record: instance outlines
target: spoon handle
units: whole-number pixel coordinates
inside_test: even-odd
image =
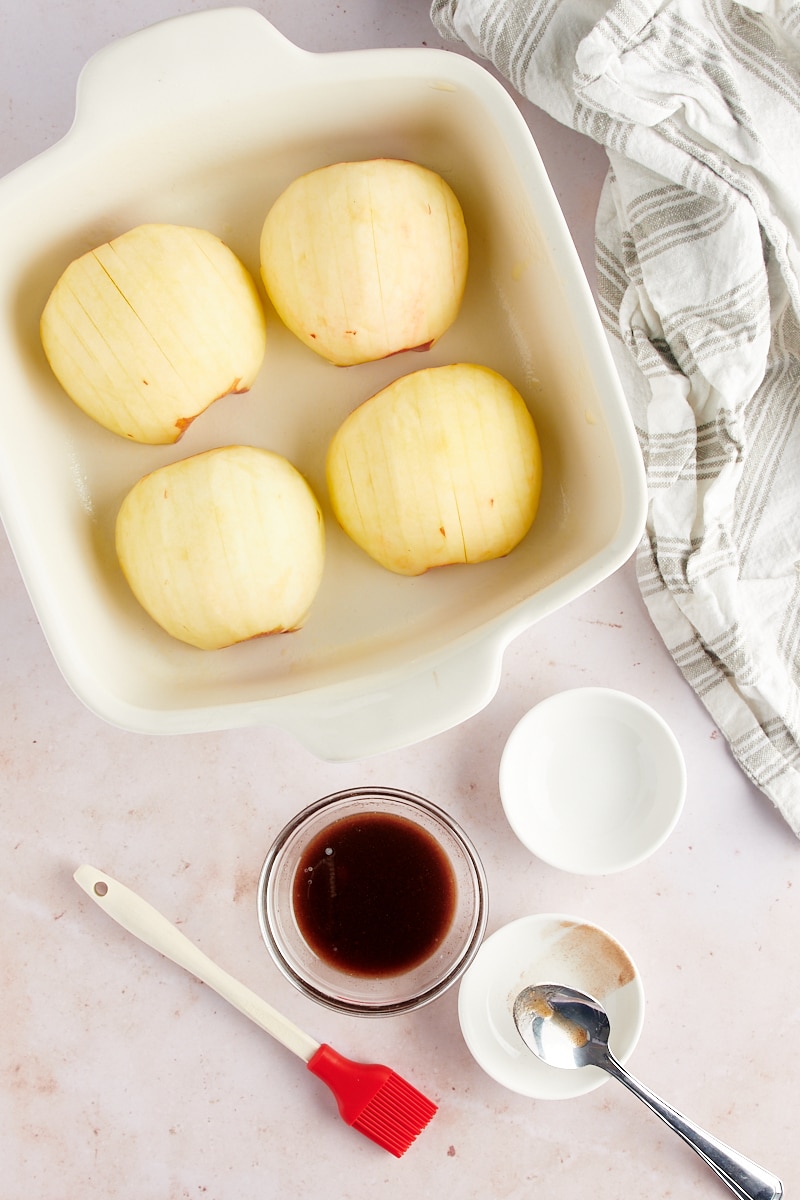
[[[783,1184],[779,1178],[706,1132],[661,1099],[620,1065],[610,1052],[597,1064],[622,1083],[696,1151],[727,1185],[740,1200],[779,1200],[783,1195]]]

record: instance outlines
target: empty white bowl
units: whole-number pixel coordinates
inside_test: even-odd
[[[653,709],[632,695],[604,688],[593,687],[563,691],[534,706],[517,724],[507,741],[501,760],[499,786],[505,814],[516,835],[533,854],[554,867],[584,875],[610,874],[641,862],[664,842],[678,821],[686,794],[686,771],[681,749],[669,726]]]
[[[611,1024],[610,1047],[620,1062],[625,1062],[636,1046],[644,1022],[644,988],[632,958],[616,939],[598,925],[564,914],[536,914],[513,921],[486,939],[462,979],[459,990],[459,1019],[465,1042],[476,1061],[489,1076],[502,1085],[522,1095],[544,1099],[570,1098],[587,1093],[601,1085],[608,1077],[596,1066],[568,1071],[543,1063],[526,1047],[513,1021],[513,1003],[523,987],[551,981],[575,987],[602,1001]]]

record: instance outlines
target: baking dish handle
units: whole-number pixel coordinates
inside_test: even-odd
[[[201,119],[204,110],[211,114],[234,97],[246,100],[250,92],[263,105],[265,79],[276,88],[287,82],[297,83],[326,56],[304,51],[286,38],[257,11],[243,8],[213,9],[165,19],[107,45],[89,59],[78,78],[76,108],[70,139],[87,137],[95,148],[102,137],[118,142],[125,131],[139,129],[155,119],[168,119],[192,112]]]
[[[326,761],[350,761],[410,746],[453,728],[480,712],[492,699],[498,690],[501,676],[503,647],[492,641],[483,641],[410,675],[379,685],[365,688],[358,695],[331,694],[297,697],[297,709],[281,704],[281,721],[311,752]]]

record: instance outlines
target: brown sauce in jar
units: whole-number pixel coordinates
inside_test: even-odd
[[[303,938],[319,958],[343,971],[362,976],[383,977],[410,970],[430,956],[445,937],[452,922],[456,898],[456,880],[444,850],[428,832],[403,816],[369,811],[335,821],[313,839],[302,856],[293,881],[294,913]]]

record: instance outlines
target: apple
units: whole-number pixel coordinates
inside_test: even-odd
[[[238,257],[218,238],[206,230],[167,224],[143,224],[73,260],[58,280],[44,307],[39,328],[46,356],[63,389],[84,412],[111,431],[140,443],[174,444],[195,417],[220,396],[249,390],[264,359],[266,330],[264,309],[253,279]]]
[[[141,478],[124,498],[117,517],[115,536],[118,559],[135,597],[152,618],[174,638],[203,649],[216,649],[262,635],[299,628],[305,620],[321,582],[324,562],[324,525],[320,507],[307,481],[287,459],[273,452],[249,446],[232,445],[209,450],[162,467]]]
[[[533,419],[520,393],[500,373],[476,364],[461,363],[424,369],[401,377],[352,411],[334,435],[328,450],[326,468],[328,487],[334,514],[347,535],[381,565],[398,574],[418,575],[435,566],[456,563],[478,563],[508,554],[528,532],[538,509],[542,476],[540,445]]]
[[[342,366],[373,361],[404,350],[429,348],[451,325],[459,312],[467,277],[468,241],[462,209],[452,189],[436,172],[412,162],[392,158],[336,163],[296,178],[275,201],[264,222],[260,246],[262,279],[274,307],[283,322],[303,343],[330,362]]]

